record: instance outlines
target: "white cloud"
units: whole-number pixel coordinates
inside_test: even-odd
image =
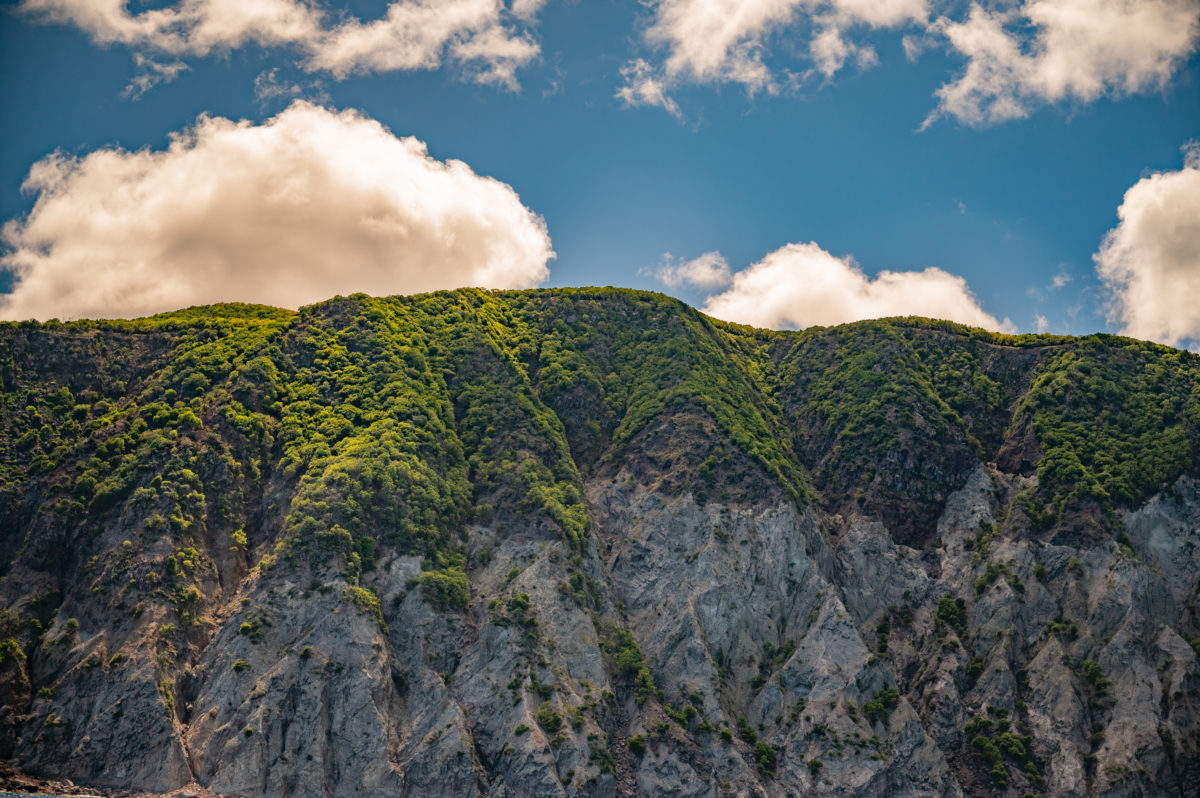
[[[910,62],[915,62],[930,46],[930,42],[924,37],[905,34],[902,38],[902,45],[906,59]]]
[[[279,68],[272,68],[262,72],[255,78],[254,85],[255,99],[261,107],[277,99],[290,100],[301,98],[317,104],[327,104],[330,100],[319,80],[303,83],[279,80]]]
[[[663,79],[657,76],[653,67],[643,59],[636,59],[621,67],[621,75],[625,82],[618,90],[615,96],[623,101],[628,107],[641,106],[660,107],[678,119],[682,119],[682,115],[676,102],[666,92],[667,88]]]
[[[919,272],[881,272],[874,280],[866,276],[851,258],[837,258],[813,243],[786,245],[733,276],[731,288],[708,299],[703,310],[710,315],[730,321],[768,328],[801,328],[816,325],[832,325],[879,317],[915,315],[946,319],[994,330],[1012,331],[1009,320],[1000,321],[982,309],[962,278],[933,267]]]
[[[852,27],[891,28],[927,19],[927,0],[648,0],[654,16],[642,35],[649,45],[666,50],[666,57],[658,66],[639,59],[627,69],[625,86],[618,95],[631,104],[668,106],[663,102],[633,101],[646,93],[641,88],[652,82],[651,97],[662,97],[669,88],[686,83],[739,83],[751,94],[761,91],[776,92],[780,86],[775,74],[765,61],[774,35],[803,31],[805,24],[812,29],[808,50],[817,70],[829,78],[851,58],[863,69],[877,61],[873,48],[846,40],[845,32]]]
[[[160,83],[168,83],[175,79],[180,73],[190,68],[182,61],[160,62],[138,53],[135,56],[136,72],[131,81],[122,92],[123,96],[137,100],[147,91]]]
[[[1023,117],[1041,103],[1090,102],[1106,95],[1120,96],[1163,87],[1200,41],[1200,0],[997,0],[967,4],[938,0],[644,0],[651,13],[642,39],[662,54],[661,59],[636,58],[623,72],[624,83],[618,95],[630,105],[656,105],[672,110],[671,91],[684,84],[741,84],[749,94],[777,92],[816,72],[829,80],[850,63],[864,70],[879,62],[875,47],[851,37],[858,31],[908,28],[901,41],[910,62],[928,50],[942,45],[966,58],[965,72],[936,91],[937,107],[925,120],[925,126],[946,115],[971,125],[986,125]],[[812,67],[791,72],[776,63],[794,53],[805,53]],[[956,10],[930,21],[931,8],[935,14]]]
[[[733,280],[728,264],[718,251],[705,253],[691,261],[680,261],[674,258],[668,253],[663,256],[663,262],[655,273],[656,278],[666,286],[675,287],[686,284],[711,290],[726,286]]]
[[[462,161],[437,161],[416,138],[397,138],[377,122],[353,112],[336,113],[301,101],[261,125],[203,116],[161,151],[102,149],[80,158],[55,154],[33,165],[24,188],[39,195],[29,216],[6,223],[1,234],[9,250],[0,263],[16,275],[14,291],[0,298],[0,319],[136,316],[199,303],[239,300],[295,307],[340,293],[408,293],[470,285],[500,288],[531,287],[547,279],[552,249],[543,219],[526,208],[509,185],[478,175]]]
[[[533,19],[545,4],[548,0],[512,0],[511,6],[511,10],[514,15],[523,19]]]
[[[524,30],[545,0],[517,0],[509,11],[501,0],[392,0],[381,18],[365,22],[347,15],[330,25],[326,9],[305,0],[186,0],[132,14],[124,0],[22,0],[20,9],[40,20],[78,26],[100,44],[118,43],[142,50],[180,56],[203,56],[252,44],[268,47],[289,46],[303,53],[303,66],[312,71],[327,71],[339,79],[358,72],[434,69],[446,61],[456,62],[477,80],[516,88],[515,71],[538,57],[539,47]]]
[[[939,19],[930,27],[968,60],[964,74],[935,92],[940,103],[925,125],[946,114],[972,125],[992,124],[1026,116],[1036,104],[1066,101],[1090,102],[1106,94],[1123,95],[1161,87],[1194,49],[1200,36],[1200,4],[1194,0],[1026,0],[1018,5],[1002,4],[991,8],[973,4],[966,20]]]
[[[1176,346],[1187,339],[1200,343],[1200,170],[1200,145],[1194,144],[1185,150],[1185,162],[1182,170],[1155,174],[1140,180],[1126,192],[1118,212],[1119,224],[1107,234],[1095,258],[1098,274],[1112,292],[1110,319],[1120,323],[1125,334]]]

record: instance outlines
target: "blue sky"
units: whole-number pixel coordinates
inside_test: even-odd
[[[985,56],[951,47],[947,25],[964,23],[970,12],[962,3],[923,3],[923,18],[874,27],[828,3],[824,12],[765,25],[737,41],[769,84],[748,81],[728,50],[714,72],[672,68],[671,57],[696,44],[675,38],[662,22],[667,12],[689,13],[687,0],[660,3],[550,0],[526,17],[499,11],[506,30],[539,50],[512,70],[516,87],[479,81],[480,64],[459,62],[443,50],[437,66],[340,75],[307,68],[299,46],[255,43],[168,51],[151,40],[108,43],[77,18],[53,21],[9,2],[0,16],[0,60],[4,75],[0,125],[0,218],[29,229],[6,240],[7,291],[37,269],[59,269],[58,279],[93,280],[91,263],[46,264],[72,231],[32,236],[29,216],[40,196],[71,194],[69,179],[52,189],[20,190],[33,165],[56,151],[81,159],[99,151],[161,151],[202,114],[261,124],[284,112],[296,96],[332,111],[349,109],[426,144],[431,158],[463,160],[473,172],[508,184],[526,210],[542,217],[555,256],[525,282],[550,286],[615,285],[666,291],[702,308],[709,297],[740,287],[733,276],[790,244],[815,244],[819,250],[791,250],[767,278],[787,281],[793,259],[805,256],[805,269],[843,269],[850,256],[868,281],[881,271],[922,273],[931,266],[963,279],[981,312],[1010,330],[1076,333],[1122,331],[1185,346],[1200,338],[1200,321],[1184,309],[1129,305],[1146,297],[1129,289],[1151,280],[1150,294],[1200,286],[1200,241],[1189,215],[1166,226],[1188,228],[1167,264],[1131,231],[1123,267],[1124,314],[1105,317],[1114,291],[1098,277],[1094,256],[1115,227],[1126,191],[1156,175],[1191,177],[1184,148],[1200,136],[1200,66],[1193,29],[1168,53],[1133,54],[1152,63],[1153,80],[1106,63],[1070,63],[1075,83],[1056,90],[1031,72],[1016,89],[1022,113],[1005,120],[994,98],[981,117],[951,110],[934,94]],[[861,66],[852,58],[826,77],[808,47],[832,15],[852,47],[872,49]],[[795,272],[801,286],[781,285],[777,294],[794,305],[734,319],[778,327],[830,322],[795,299],[810,272]],[[699,285],[661,270],[718,251],[725,275]],[[640,58],[671,104],[622,100]],[[138,58],[187,67],[135,97],[127,88],[139,73]],[[323,7],[369,20],[382,17],[388,3],[360,1]],[[1028,54],[1036,52],[1038,29],[1016,19],[1005,29]],[[1200,7],[1188,0],[1151,0],[1184,20],[1200,19]],[[246,251],[238,269],[288,270]],[[26,315],[53,315],[55,296],[46,292]],[[116,302],[83,315],[127,315],[135,310]],[[395,292],[411,290],[402,267],[385,284]],[[893,309],[913,294],[905,289],[894,299],[860,307]],[[904,38],[922,45],[915,59],[906,56]],[[330,294],[358,287],[318,282]],[[1195,190],[1179,181],[1185,210]],[[174,3],[130,5],[130,14]],[[1100,76],[1100,89],[1088,88],[1087,69]],[[740,307],[762,304],[752,293]],[[76,315],[65,300],[60,317]],[[940,106],[942,116],[921,127]]]

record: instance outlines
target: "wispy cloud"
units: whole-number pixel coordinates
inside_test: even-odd
[[[279,68],[272,68],[262,72],[255,78],[254,87],[255,100],[261,107],[280,99],[287,100],[304,99],[317,104],[328,104],[330,99],[321,81],[289,81],[279,79]]]
[[[173,81],[181,73],[189,69],[188,65],[180,61],[171,61],[165,62],[157,61],[140,53],[134,55],[136,71],[131,81],[122,92],[123,96],[136,100],[156,85]]]
[[[627,106],[632,107],[641,106],[660,107],[678,119],[683,120],[682,114],[675,100],[667,94],[667,83],[645,59],[637,59],[621,67],[623,83],[614,95]]]
[[[733,280],[729,266],[719,252],[712,251],[691,260],[682,260],[674,258],[670,253],[665,253],[661,264],[655,272],[655,277],[667,287],[676,287],[687,285],[711,290],[726,286]]]

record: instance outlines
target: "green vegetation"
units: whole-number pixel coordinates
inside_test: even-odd
[[[737,721],[737,725],[738,735],[742,740],[751,745],[757,744],[758,736],[756,731],[748,722],[744,716],[738,716]]]
[[[588,525],[578,468],[627,451],[662,418],[706,418],[716,428],[661,474],[668,485],[693,491],[701,502],[774,483],[802,503],[815,497],[812,482],[831,502],[855,501],[897,523],[901,536],[914,534],[971,462],[994,458],[1006,431],[1030,430],[1042,455],[1031,454],[1041,485],[1026,507],[1042,523],[1095,505],[1102,513],[1138,500],[1195,466],[1200,413],[1197,358],[1187,353],[1114,337],[1001,336],[938,321],[893,319],[778,334],[717,322],[663,296],[616,289],[489,292],[469,289],[410,297],[346,296],[292,312],[237,303],[199,307],[137,320],[0,325],[0,362],[11,364],[0,393],[0,508],[32,480],[40,492],[41,512],[72,523],[113,511],[137,516],[151,533],[169,532],[184,550],[205,527],[223,526],[232,551],[248,551],[246,499],[275,467],[298,479],[286,516],[284,542],[262,565],[336,562],[350,578],[371,568],[380,545],[431,558],[453,554],[464,523],[475,518],[497,523],[533,512],[552,522],[573,546],[580,546]],[[1035,378],[1023,397],[1005,377],[1004,352],[1019,352]],[[47,347],[80,364],[66,373],[36,367]],[[177,554],[167,576],[195,582]],[[114,579],[121,563],[106,555],[100,566]]]
[[[640,704],[649,696],[656,694],[656,687],[652,676],[645,662],[639,647],[631,632],[624,629],[612,628],[604,638],[604,648],[610,659],[612,669],[617,677],[632,681],[636,699]]]
[[[381,630],[386,634],[388,630],[387,625],[383,618],[379,600],[375,593],[370,589],[354,586],[348,586],[343,593],[343,599],[347,599],[352,602],[360,614],[373,618]]]
[[[989,706],[987,710],[989,717],[977,716],[965,725],[964,734],[979,761],[987,768],[988,775],[996,786],[1003,787],[1009,783],[1009,773],[1006,763],[1015,764],[1030,778],[1037,782],[1041,781],[1041,771],[1030,754],[1031,736],[1018,734],[1013,730],[1006,710]]]
[[[980,460],[1038,478],[1038,485],[974,542],[979,591],[1029,590],[1010,566],[986,559],[994,539],[1020,533],[1026,517],[1036,525],[1115,533],[1114,513],[1200,469],[1200,358],[1188,353],[1113,336],[1002,336],[934,320],[889,319],[797,332],[771,332],[718,322],[664,296],[612,288],[499,292],[469,289],[405,297],[341,297],[293,311],[224,303],[133,320],[0,324],[0,528],[11,529],[17,570],[54,575],[83,562],[92,593],[160,624],[159,665],[175,668],[176,651],[214,609],[213,586],[257,572],[295,571],[298,584],[349,584],[342,597],[386,629],[378,598],[368,589],[375,564],[398,554],[421,557],[420,596],[446,613],[470,606],[472,570],[488,560],[467,561],[467,525],[486,524],[501,540],[517,528],[563,542],[574,556],[592,546],[582,476],[622,463],[665,492],[726,504],[758,500],[765,492],[882,518],[902,542],[925,545],[943,501]],[[38,646],[75,641],[79,622],[54,619],[63,597],[49,592],[21,624],[1,630],[0,665],[21,659]],[[611,671],[640,703],[658,693],[654,679],[628,631],[607,628],[602,634]],[[964,637],[968,612],[962,599],[946,596],[937,604],[937,621]],[[757,687],[771,678],[794,651],[782,640],[758,658]],[[581,566],[564,582],[563,595],[599,612]],[[536,638],[537,620],[515,593],[504,618]],[[876,651],[886,655],[890,636],[912,620],[889,612],[877,623]],[[270,624],[263,612],[247,610],[243,635],[257,642]],[[1072,558],[1066,573],[1081,577],[1083,564]],[[1031,575],[1044,583],[1049,574],[1038,564]],[[115,545],[100,532],[120,528]]]
[[[777,753],[773,747],[764,742],[760,742],[755,745],[753,752],[753,756],[761,773],[770,775],[774,773],[777,762]]]
[[[948,594],[939,599],[936,614],[937,619],[943,622],[960,633],[964,630],[966,619],[965,601]]]
[[[614,453],[624,450],[661,414],[700,412],[712,419],[732,447],[714,447],[704,454],[712,457],[686,466],[700,481],[698,496],[715,485],[713,470],[717,465],[736,470],[735,459],[748,458],[798,501],[809,495],[806,478],[790,449],[770,381],[770,334],[711,320],[675,300],[661,296],[617,289],[560,289],[500,294],[539,339],[514,335],[508,343],[515,357],[534,379],[549,409],[585,406],[585,412],[560,413],[568,440],[586,462],[602,453],[594,451],[596,440],[607,441]],[[747,477],[737,474],[739,484]]]
[[[15,638],[10,637],[0,641],[0,668],[10,661],[21,663],[26,662],[26,656],[20,644]]]
[[[561,715],[553,704],[549,702],[543,702],[540,706],[537,715],[537,720],[540,727],[547,733],[552,734],[560,729],[564,723]]]
[[[444,559],[447,564],[442,567],[426,571],[420,575],[420,582],[425,596],[430,602],[443,609],[461,609],[467,605],[469,598],[468,581],[464,570],[465,558],[461,553],[455,553]]]
[[[897,705],[899,700],[899,693],[896,687],[887,687],[878,691],[872,699],[863,705],[863,713],[871,721],[885,720]]]
[[[646,748],[645,737],[641,733],[628,738],[627,743],[629,750],[636,756],[640,757],[645,754]]]
[[[615,760],[610,752],[605,747],[596,745],[592,747],[589,754],[589,762],[597,765],[602,773],[607,773],[611,774],[616,772],[616,765]]]
[[[1144,342],[1097,334],[1080,340],[1052,357],[1034,381],[1015,414],[1030,419],[1043,452],[1038,464],[1039,496],[1051,518],[1096,507],[1105,513],[1140,502],[1195,466],[1200,425],[1200,386],[1195,355]]]

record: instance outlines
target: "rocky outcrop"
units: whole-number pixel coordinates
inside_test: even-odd
[[[1058,473],[1039,467],[1047,422],[1030,409],[1041,374],[1069,341],[989,342],[935,326],[875,329],[864,351],[847,329],[796,342],[698,320],[662,362],[649,349],[687,313],[655,300],[594,297],[564,308],[570,293],[495,299],[454,296],[434,309],[402,300],[345,300],[293,317],[226,308],[197,330],[195,313],[150,331],[74,330],[45,368],[15,357],[56,350],[56,329],[3,328],[6,406],[77,436],[47,450],[53,431],[6,429],[0,630],[0,754],[27,775],[152,794],[188,788],[238,796],[971,796],[1189,796],[1200,779],[1200,482],[1192,464],[1134,502],[1108,504],[1041,484]],[[890,351],[900,359],[869,360],[864,379],[917,387],[883,409],[821,354]],[[609,306],[633,338],[579,332]],[[83,365],[117,352],[118,377],[90,376]],[[409,342],[367,346],[376,324]],[[727,353],[698,379],[708,346]],[[957,425],[945,449],[927,457],[946,425]],[[354,364],[388,364],[359,380]],[[959,382],[988,395],[972,405]],[[619,374],[650,374],[640,388]],[[976,372],[955,352],[976,352]]]

